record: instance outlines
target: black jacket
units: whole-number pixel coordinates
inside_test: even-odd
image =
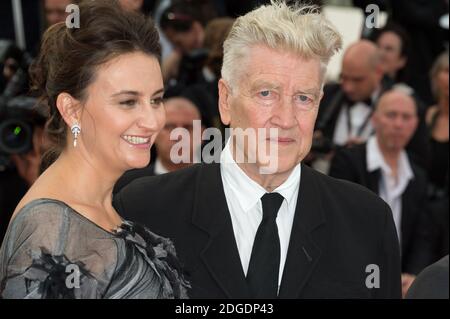
[[[399,248],[392,214],[388,206],[373,193],[355,184],[337,180],[321,174],[303,165],[298,199],[286,262],[279,294],[279,298],[400,298],[401,294]],[[198,164],[186,169],[163,175],[138,179],[126,187],[115,197],[114,204],[122,216],[148,226],[153,231],[173,240],[179,257],[184,266],[192,288],[189,294],[191,298],[230,298],[235,299],[250,298],[235,239],[222,183],[219,164]],[[366,285],[367,265],[376,264],[380,270],[380,288],[369,289]]]
[[[449,299],[449,257],[448,255],[437,262],[428,267],[419,274],[408,291],[406,297],[408,299]]]
[[[421,168],[411,161],[410,161],[414,177],[409,183],[402,196],[401,240],[402,246],[402,271],[409,273],[416,274],[433,262],[433,248],[430,231],[430,220],[428,215],[427,198],[427,181],[425,173]],[[380,170],[372,172],[368,172],[367,167],[367,159],[366,144],[361,144],[348,149],[341,149],[335,155],[331,164],[329,175],[338,178],[354,182],[366,187],[375,193],[379,195],[379,183],[381,176]]]

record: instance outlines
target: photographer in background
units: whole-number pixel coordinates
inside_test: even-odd
[[[19,201],[38,176],[41,155],[45,149],[45,144],[43,140],[45,120],[46,116],[44,111],[36,107],[38,101],[34,98],[25,96],[29,89],[28,68],[31,62],[29,54],[20,50],[13,42],[6,40],[0,40],[0,83],[3,83],[0,87],[0,244],[3,239],[11,215]]]
[[[213,19],[216,15],[214,8],[209,1],[202,0],[184,1],[179,0],[175,2],[163,12],[160,22],[160,26],[167,39],[171,42],[175,49],[173,53],[169,55],[162,65],[162,69],[164,81],[172,86],[183,87],[196,83],[203,79],[202,68],[207,58],[208,52],[204,49],[205,33],[205,28],[208,22]]]
[[[39,168],[42,155],[46,149],[46,145],[44,137],[45,114],[40,109],[36,109],[37,100],[33,98],[20,96],[10,99],[7,103],[3,98],[0,104],[0,245],[2,241],[12,213],[20,200],[39,175]]]

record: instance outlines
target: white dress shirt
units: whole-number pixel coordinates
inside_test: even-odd
[[[164,174],[169,173],[169,170],[166,169],[158,157],[157,157],[155,161],[154,168],[155,175],[160,175]]]
[[[257,231],[263,215],[262,210],[261,197],[267,192],[264,188],[247,176],[234,160],[231,153],[230,146],[229,140],[221,155],[221,175],[228,206],[231,217],[234,234],[245,276],[247,274],[254,241]],[[281,285],[282,276],[286,260],[292,226],[296,208],[300,182],[301,172],[301,165],[298,164],[285,182],[273,191],[278,193],[285,198],[281,206],[276,219],[280,242],[280,262],[279,279],[278,284]]]
[[[401,242],[401,228],[402,196],[410,181],[414,176],[409,160],[405,151],[401,152],[398,163],[398,169],[397,178],[393,176],[392,171],[388,164],[386,163],[380,150],[376,136],[372,136],[368,141],[366,146],[368,171],[372,172],[379,169],[381,170],[381,178],[379,182],[379,195],[390,207],[392,211],[395,224],[400,244]]]
[[[366,122],[366,121],[371,115],[373,108],[369,105],[363,102],[358,102],[352,105],[348,113],[347,110],[347,106],[342,107],[338,116],[333,136],[333,142],[337,145],[342,146],[346,144],[350,138],[360,138],[365,141],[374,133],[373,127],[370,121]],[[377,89],[371,96],[371,101],[376,101],[380,94],[381,90]],[[351,123],[351,130],[349,133],[348,122],[348,114],[350,115]],[[367,122],[362,132],[358,135],[358,130]]]

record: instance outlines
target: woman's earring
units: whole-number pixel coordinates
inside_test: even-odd
[[[73,144],[75,148],[77,145],[77,141],[79,133],[80,135],[81,129],[81,128],[79,124],[74,124],[73,126],[72,124],[71,131],[74,137],[74,141]]]

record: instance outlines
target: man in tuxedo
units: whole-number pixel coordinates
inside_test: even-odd
[[[373,133],[373,128],[370,120],[376,103],[382,93],[392,88],[393,83],[384,76],[384,72],[380,60],[380,52],[376,45],[368,40],[361,40],[349,46],[344,54],[340,79],[340,83],[327,84],[324,88],[324,96],[321,102],[315,133],[316,139],[326,139],[338,149],[344,147],[365,143]],[[427,132],[424,115],[425,109],[422,102],[415,96],[419,111],[419,121],[418,128],[407,146],[408,150],[414,153],[415,158],[421,166],[426,167],[428,159],[429,147],[427,139]]]
[[[392,90],[384,93],[377,104],[372,120],[375,131],[375,135],[369,138],[367,143],[338,151],[333,159],[330,170],[330,176],[343,179],[360,184],[370,189],[388,203],[392,210],[401,246],[402,266],[402,280],[405,293],[417,273],[433,262],[432,258],[433,250],[427,213],[427,182],[425,172],[410,159],[405,150],[406,145],[413,135],[418,123],[417,107],[413,98],[400,90]]]
[[[192,287],[188,295],[193,298],[399,298],[401,293],[399,248],[391,210],[379,197],[358,185],[330,178],[311,169],[301,163],[309,151],[328,61],[341,46],[341,37],[330,23],[320,14],[307,8],[291,7],[284,3],[276,3],[256,9],[237,20],[224,45],[224,61],[219,88],[219,110],[223,123],[234,129],[220,157],[220,163],[200,164],[169,174],[136,180],[122,190],[115,198],[114,205],[124,217],[149,226],[152,231],[172,239]]]

